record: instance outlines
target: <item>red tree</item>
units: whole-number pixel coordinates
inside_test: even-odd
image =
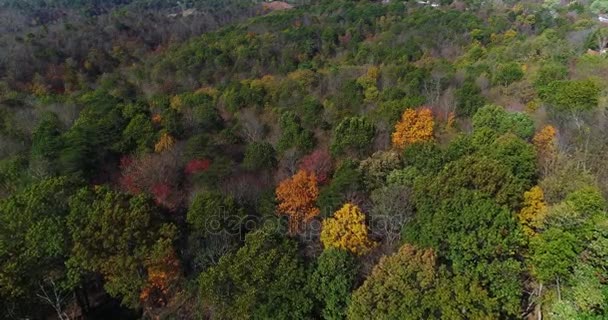
[[[303,157],[300,162],[299,168],[306,171],[311,172],[315,174],[317,178],[317,182],[320,184],[324,184],[328,179],[331,173],[333,168],[332,161],[331,157],[328,151],[323,149],[318,149],[310,154]]]

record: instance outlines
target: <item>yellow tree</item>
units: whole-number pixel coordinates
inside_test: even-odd
[[[397,148],[402,148],[408,145],[418,142],[428,141],[433,138],[433,134],[434,120],[432,112],[429,108],[423,108],[418,110],[410,109],[405,110],[400,121],[395,126],[395,130],[392,136],[393,145]]]
[[[522,226],[524,232],[529,236],[535,235],[542,226],[547,214],[547,206],[545,202],[543,190],[538,186],[534,186],[528,191],[524,193],[524,200],[523,207],[519,213],[518,216],[519,221]]]
[[[165,132],[163,132],[160,137],[157,143],[156,144],[154,149],[156,153],[160,153],[170,148],[174,145],[175,141],[175,140],[169,133]]]
[[[276,195],[279,202],[278,207],[278,213],[288,216],[289,222],[289,232],[293,235],[302,229],[303,225],[319,214],[320,210],[316,206],[316,202],[319,192],[315,174],[300,170],[292,177],[281,182],[276,189]]]
[[[557,132],[555,128],[550,125],[546,125],[538,132],[537,132],[533,138],[533,143],[536,149],[540,166],[546,171],[548,166],[552,163],[556,156],[557,152],[557,145],[556,136]]]
[[[325,248],[329,248],[333,247],[347,250],[351,252],[359,255],[367,253],[370,249],[374,247],[375,243],[369,239],[368,233],[368,229],[365,223],[365,216],[358,206],[348,203],[334,213],[333,217],[328,218],[323,221],[320,238]]]

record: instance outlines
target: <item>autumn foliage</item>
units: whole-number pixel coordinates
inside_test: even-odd
[[[316,207],[316,200],[319,194],[316,177],[314,173],[310,173],[301,169],[292,177],[281,182],[276,189],[276,196],[279,202],[278,207],[278,213],[289,216],[289,233],[294,234],[300,231],[305,223],[309,221],[320,213],[320,209]]]
[[[430,141],[433,137],[434,120],[432,112],[429,108],[423,108],[418,110],[410,109],[405,110],[400,121],[395,126],[395,130],[392,136],[392,142],[395,147],[402,148],[417,142]]]
[[[175,143],[175,139],[168,133],[164,132],[165,133],[162,133],[158,141],[155,145],[154,149],[156,153],[160,153],[171,148]]]
[[[369,239],[368,233],[368,229],[365,223],[365,216],[358,206],[348,203],[335,212],[333,216],[324,220],[322,224],[321,241],[326,249],[333,247],[347,250],[355,254],[361,255],[367,253],[376,244]]]
[[[199,173],[205,171],[210,167],[211,163],[212,162],[208,159],[196,159],[189,161],[186,165],[184,172],[189,175]]]
[[[328,151],[319,149],[320,150],[316,150],[310,154],[305,156],[301,159],[299,168],[306,171],[315,173],[315,175],[319,184],[322,184],[326,182],[330,175],[332,170],[332,162],[331,157]]]
[[[124,157],[121,161],[121,176],[118,182],[122,189],[132,194],[138,194],[144,192],[151,194],[157,204],[172,210],[176,209],[180,204],[182,200],[181,193],[178,191],[180,182],[181,172],[179,165],[179,154],[175,152],[165,152],[161,154],[149,154],[143,155],[137,158]]]
[[[140,293],[140,299],[145,306],[149,306],[154,308],[158,308],[167,305],[168,301],[172,295],[172,291],[176,286],[180,276],[180,263],[175,253],[171,250],[169,253],[157,261],[151,261],[147,267],[148,278],[145,286]]]
[[[542,225],[547,214],[547,204],[545,203],[543,190],[538,186],[534,186],[528,191],[524,193],[524,202],[523,207],[519,213],[518,216],[519,221],[524,231],[528,236],[534,236]]]
[[[549,164],[555,159],[557,151],[557,145],[556,136],[557,132],[555,128],[550,125],[546,125],[538,132],[534,135],[533,139],[533,143],[537,152],[538,160],[542,168],[546,169]]]

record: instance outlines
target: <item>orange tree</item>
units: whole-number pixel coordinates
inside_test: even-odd
[[[294,234],[301,230],[304,224],[319,214],[320,210],[316,206],[316,201],[319,194],[316,177],[314,173],[310,173],[301,169],[292,177],[281,182],[276,189],[276,195],[279,202],[278,207],[278,213],[289,216],[289,233]]]
[[[422,142],[431,140],[433,137],[433,131],[434,121],[432,111],[428,108],[423,108],[418,110],[410,109],[405,110],[400,121],[395,126],[395,130],[392,136],[392,142],[395,147],[402,148],[417,142]]]

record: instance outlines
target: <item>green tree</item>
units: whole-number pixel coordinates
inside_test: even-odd
[[[22,191],[0,201],[0,297],[9,301],[26,298],[31,300],[39,290],[39,284],[49,277],[56,282],[64,281],[65,271],[64,263],[69,251],[67,244],[68,234],[65,225],[67,215],[69,211],[68,204],[68,198],[74,190],[73,184],[65,178],[50,178],[36,183],[29,186]]]
[[[547,283],[560,281],[560,279],[565,280],[572,273],[572,268],[576,263],[580,249],[580,244],[574,235],[566,231],[554,227],[546,230],[537,237],[532,238],[530,244],[531,255],[530,262],[532,266],[532,271],[538,280]]]
[[[474,130],[489,129],[495,132],[499,135],[510,132],[523,139],[530,139],[534,133],[534,122],[529,116],[523,113],[515,112],[508,112],[502,107],[494,105],[486,105],[477,111],[472,118]]]
[[[344,319],[346,315],[346,309],[350,300],[350,294],[354,287],[357,271],[357,265],[354,257],[344,250],[334,249],[328,249],[323,251],[319,258],[308,283],[308,286],[319,306],[323,318],[333,320]]]
[[[243,208],[241,208],[231,196],[225,196],[218,192],[210,191],[199,193],[195,196],[188,210],[186,218],[191,230],[190,237],[190,250],[192,251],[194,267],[198,270],[203,270],[218,260],[224,253],[233,249],[238,245],[240,237],[245,231],[241,229],[244,225],[246,216]]]
[[[486,100],[481,94],[481,89],[477,85],[472,79],[467,79],[460,88],[456,90],[455,95],[457,102],[456,107],[456,111],[457,115],[462,116],[472,116],[480,108],[486,104]]]
[[[314,138],[313,133],[301,127],[299,119],[293,112],[286,112],[280,117],[279,122],[282,132],[281,136],[278,143],[278,151],[284,151],[292,147],[296,147],[301,151],[305,153],[311,150],[314,146]]]
[[[297,243],[293,240],[285,238],[266,229],[262,229],[246,235],[244,246],[234,253],[230,253],[222,257],[217,265],[202,273],[199,279],[200,283],[201,295],[204,301],[212,305],[219,318],[240,319],[299,319],[306,318],[312,308],[312,301],[301,288],[305,285],[306,281],[303,265],[297,253]]]
[[[589,80],[564,80],[552,81],[543,89],[539,93],[542,99],[553,108],[556,112],[574,112],[589,111],[597,107],[601,89],[595,81],[587,79]]]
[[[433,294],[437,275],[437,257],[432,249],[420,249],[408,244],[404,244],[395,255],[383,257],[363,284],[353,293],[348,310],[348,319],[425,319],[432,318],[438,305]]]
[[[348,153],[352,153],[356,155],[362,155],[371,149],[371,144],[375,134],[375,126],[363,117],[349,117],[351,118],[346,118],[339,123],[334,130],[331,147],[330,148],[333,155],[340,155]]]
[[[514,62],[509,62],[511,63],[504,64],[499,67],[494,77],[494,82],[503,86],[506,86],[514,82],[523,79],[524,73],[520,65]]]
[[[243,165],[246,169],[251,170],[270,169],[276,166],[277,161],[275,155],[275,151],[271,144],[266,142],[255,142],[248,144],[245,152],[245,156],[243,161]]]
[[[59,119],[55,113],[44,113],[41,120],[32,135],[32,145],[30,151],[32,163],[35,166],[42,166],[47,173],[54,173],[56,169],[56,162],[62,147],[63,142],[61,138],[61,130],[62,126]]]
[[[133,197],[128,195],[112,191],[106,186],[80,189],[69,201],[70,211],[67,222],[72,244],[71,255],[67,263],[72,283],[75,286],[87,272],[101,274],[105,279],[104,287],[110,295],[122,298],[122,303],[135,308],[139,303],[139,294],[146,282],[146,275],[140,272],[145,266],[147,259],[155,252],[165,250],[171,243],[175,236],[176,229],[172,224],[163,223],[159,212],[150,199],[142,195]]]

